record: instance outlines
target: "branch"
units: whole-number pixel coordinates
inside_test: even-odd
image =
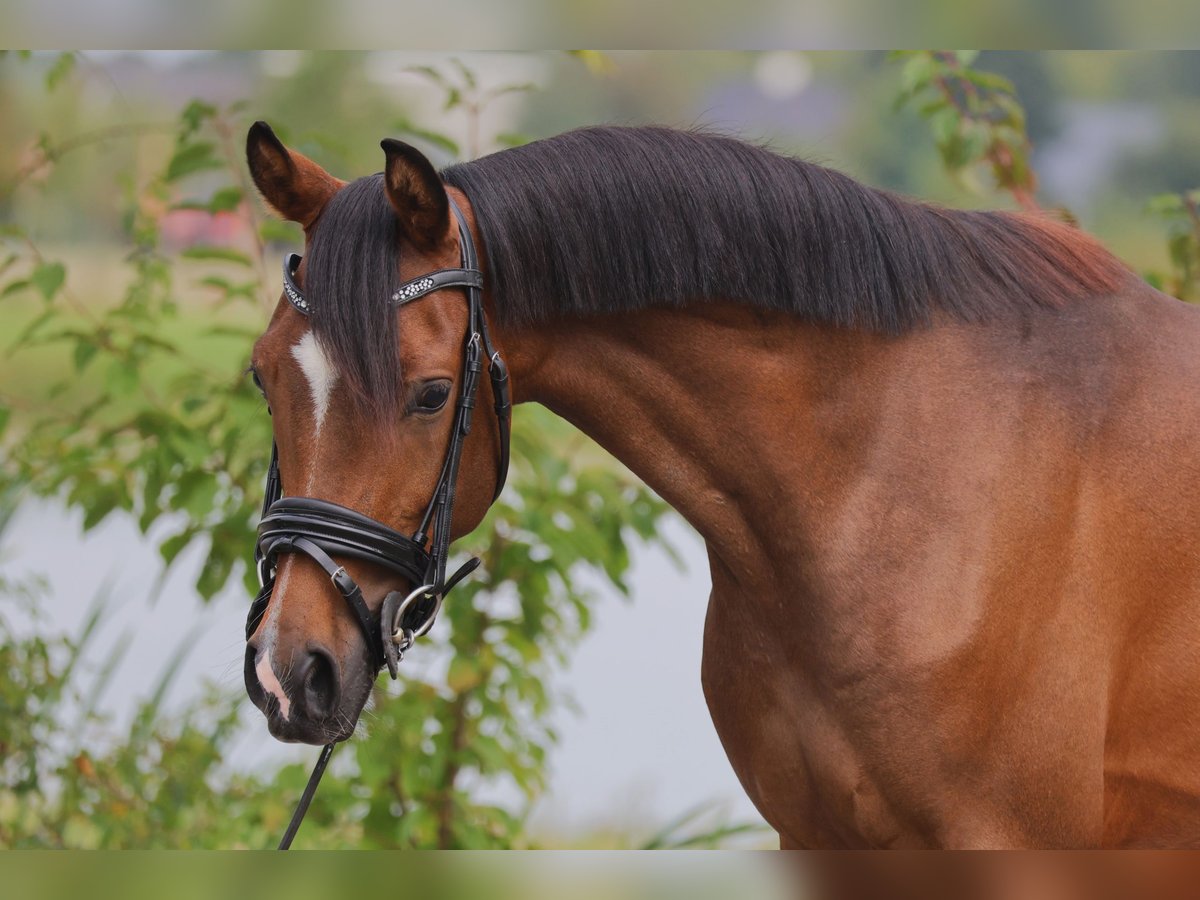
[[[116,138],[137,137],[154,133],[174,133],[176,125],[167,123],[138,123],[115,125],[88,131],[67,139],[54,146],[42,146],[40,157],[19,170],[15,176],[0,192],[0,201],[8,199],[20,185],[47,163],[57,162],[68,153],[81,148]]]
[[[454,829],[454,805],[453,801],[456,781],[461,767],[458,759],[465,748],[466,712],[466,700],[469,692],[461,692],[454,700],[451,707],[452,726],[449,756],[444,783],[437,800],[438,849],[456,849]]]

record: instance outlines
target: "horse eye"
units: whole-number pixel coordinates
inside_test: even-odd
[[[254,384],[259,391],[265,395],[265,389],[256,368],[250,367],[250,374]]]
[[[444,406],[448,399],[450,391],[450,384],[444,380],[425,385],[420,391],[416,400],[416,410],[424,412],[431,412],[439,410]]]

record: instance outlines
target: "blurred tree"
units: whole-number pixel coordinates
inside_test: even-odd
[[[1200,188],[1175,194],[1164,194],[1153,197],[1147,204],[1147,210],[1163,222],[1168,234],[1168,255],[1170,268],[1167,273],[1149,273],[1148,280],[1158,288],[1187,301],[1200,302]]]
[[[995,72],[1008,80],[1025,113],[1026,133],[1034,149],[1050,142],[1060,134],[1062,115],[1059,92],[1051,76],[1045,54],[1032,51],[982,51],[978,57],[977,68]]]
[[[1036,209],[1036,176],[1030,165],[1030,146],[1024,109],[1016,99],[1014,85],[1006,77],[971,67],[979,53],[975,51],[900,51],[893,56],[904,62],[900,71],[901,89],[896,105],[916,104],[920,115],[927,121],[946,170],[965,184],[978,188],[980,171],[986,170],[997,188],[1008,192],[1022,208]]]
[[[916,103],[920,114],[927,122],[948,173],[981,192],[985,190],[979,180],[966,177],[980,167],[990,170],[994,186],[1009,193],[1026,210],[1039,210],[1035,196],[1037,180],[1029,159],[1030,144],[1024,111],[1011,80],[972,67],[978,55],[973,51],[906,51],[892,54],[902,65],[897,106]],[[1144,272],[1149,283],[1183,300],[1200,301],[1200,193],[1185,186],[1200,183],[1200,172],[1189,162],[1173,173],[1160,161],[1167,172],[1155,172],[1162,180],[1154,187],[1173,191],[1151,198],[1146,209],[1166,226],[1169,272]],[[1061,214],[1073,220],[1071,213],[1061,209]]]
[[[242,373],[276,286],[263,247],[281,233],[251,195],[241,157],[244,104],[223,107],[194,99],[178,115],[172,151],[157,172],[125,179],[123,216],[129,277],[119,297],[79,295],[71,289],[67,260],[54,257],[17,221],[4,225],[0,293],[10,304],[20,297],[31,311],[6,350],[10,358],[46,353],[54,376],[23,394],[0,393],[0,479],[83,510],[85,529],[118,512],[134,517],[145,534],[155,525],[175,527],[160,545],[166,566],[196,542],[207,549],[195,588],[209,598],[239,572],[252,588],[248,567],[271,434],[263,402]],[[336,845],[352,830],[355,841],[374,846],[498,847],[520,845],[525,811],[543,785],[546,754],[557,737],[546,723],[557,698],[550,686],[555,672],[590,622],[586,569],[623,591],[633,543],[655,541],[665,505],[581,435],[543,410],[520,409],[514,425],[512,485],[476,532],[460,543],[485,561],[481,574],[457,592],[436,641],[422,651],[431,674],[378,690],[368,733],[344,752],[354,777],[328,779],[299,844]],[[261,800],[260,784],[224,779],[219,805],[203,806],[235,719],[226,699],[192,710],[176,726],[158,724],[154,699],[110,756],[75,757],[69,765],[47,763],[61,691],[86,636],[73,645],[8,640],[8,728],[25,730],[3,740],[23,749],[6,768],[5,790],[27,791],[5,842],[86,846],[224,844],[251,793]],[[179,213],[241,221],[240,240],[203,240],[173,253],[162,240],[169,218]],[[526,86],[514,84],[480,94],[455,86],[474,79],[468,68],[427,72],[476,118],[491,99]],[[280,772],[273,809],[294,800],[299,776],[289,769]],[[203,306],[183,306],[181,282],[208,292]],[[344,56],[322,57],[316,78],[343,71]],[[237,840],[266,843],[257,824]],[[54,191],[25,179],[10,190]],[[60,144],[48,133],[41,139],[49,157]],[[509,800],[484,802],[500,785]],[[71,656],[64,668],[53,666],[55,652]],[[171,758],[187,752],[194,771]],[[271,817],[260,811],[246,821],[261,824]]]

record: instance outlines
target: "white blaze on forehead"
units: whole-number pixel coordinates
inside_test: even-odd
[[[308,382],[313,401],[316,430],[319,431],[327,414],[331,394],[339,373],[328,358],[314,334],[308,330],[292,349],[292,354],[300,366]]]

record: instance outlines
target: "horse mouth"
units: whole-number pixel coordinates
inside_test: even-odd
[[[277,686],[282,697],[264,687],[257,670],[255,649],[248,645],[245,659],[244,678],[247,696],[266,718],[269,733],[280,742],[320,745],[345,741],[355,733],[360,712],[369,696],[371,680],[354,678],[353,696],[342,695],[336,705],[323,715],[313,715],[306,713],[303,695],[308,688],[307,684]]]
[[[335,729],[324,723],[312,723],[300,720],[285,719],[277,713],[269,713],[264,710],[267,720],[269,733],[277,740],[286,743],[299,743],[317,745],[342,742],[350,738],[356,729],[354,724]]]

